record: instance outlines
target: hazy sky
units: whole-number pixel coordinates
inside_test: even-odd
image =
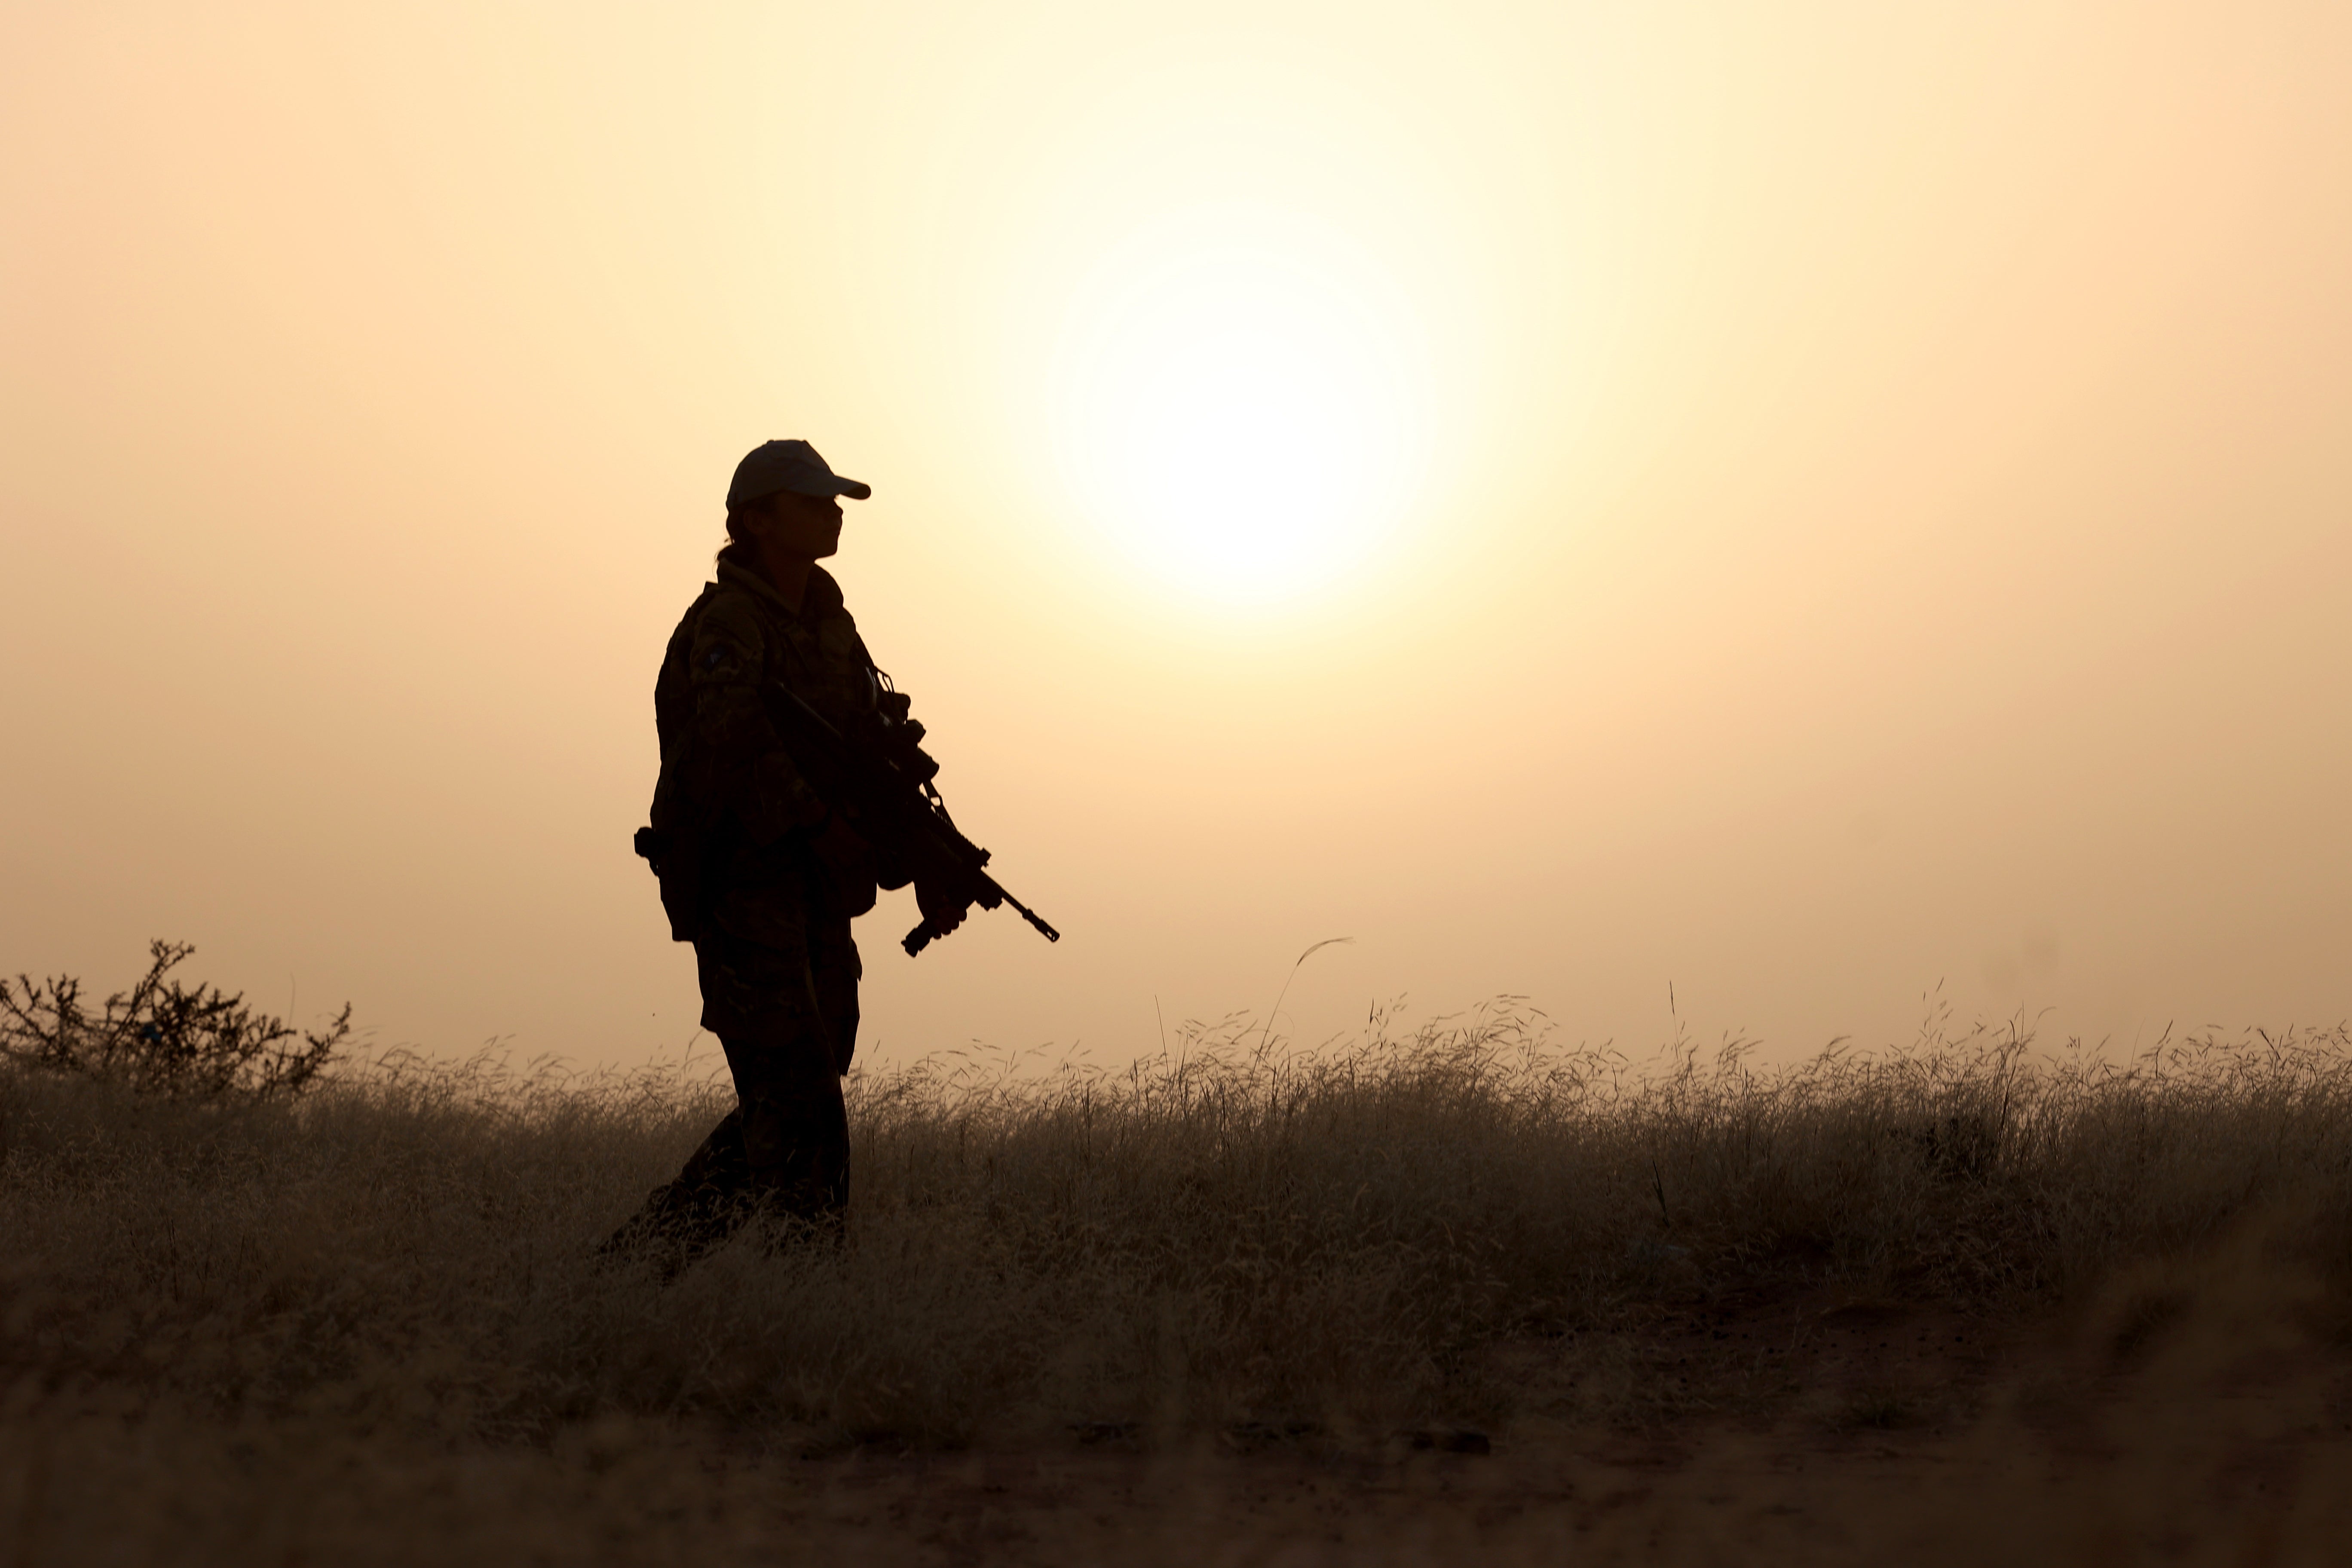
[[[2338,4],[1249,4],[121,5],[14,0],[0,11],[1,968],[127,983],[151,935],[196,942],[195,971],[306,1017],[348,997],[378,1042],[634,1062],[693,1035],[694,977],[628,845],[653,787],[652,681],[667,634],[708,575],[731,464],[761,439],[800,436],[873,487],[834,565],[870,644],[929,723],[957,817],[1066,939],[1052,948],[1003,911],[908,962],[905,893],[865,920],[866,1051],[895,1061],[973,1039],[1131,1054],[1181,1019],[1268,1006],[1299,950],[1332,936],[1288,991],[1282,1028],[1318,1038],[1403,993],[1415,1018],[1519,993],[1574,1037],[1649,1048],[1673,1028],[1749,1030],[1780,1051],[1907,1037],[1937,984],[1962,1017],[2047,1013],[2044,1029],[2144,1041],[2179,1025],[2334,1022],[2352,1012],[2352,9]]]

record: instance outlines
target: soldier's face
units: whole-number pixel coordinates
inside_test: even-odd
[[[837,497],[782,492],[775,497],[766,532],[774,546],[794,556],[818,560],[837,552],[844,512]]]

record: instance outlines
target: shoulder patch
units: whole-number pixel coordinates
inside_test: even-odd
[[[757,612],[738,595],[722,593],[713,597],[698,622],[689,660],[690,674],[697,683],[754,679],[762,664],[763,639]]]

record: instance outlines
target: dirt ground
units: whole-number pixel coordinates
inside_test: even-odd
[[[2196,1278],[2152,1273],[2058,1321],[2004,1325],[1896,1301],[1817,1294],[1735,1297],[1666,1308],[1639,1338],[1585,1353],[1538,1336],[1511,1352],[1568,1415],[1520,1418],[1504,1431],[1333,1432],[1312,1423],[1244,1424],[1177,1443],[1111,1421],[960,1452],[912,1451],[882,1434],[854,1445],[780,1449],[775,1440],[593,1422],[544,1447],[415,1447],[355,1436],[354,1412],[322,1413],[314,1427],[225,1428],[16,1395],[0,1423],[0,1568],[20,1563],[272,1562],[1136,1563],[2334,1563],[2352,1559],[2352,1358],[2327,1331],[2324,1299],[2231,1271],[2222,1258]],[[1597,1382],[1617,1420],[1577,1420],[1577,1388]]]
[[[2169,1281],[2116,1293],[2067,1321],[2000,1325],[1885,1300],[1811,1298],[1717,1302],[1662,1323],[1620,1375],[1652,1381],[1659,1391],[1653,1420],[1598,1427],[1524,1420],[1503,1435],[1453,1429],[1369,1436],[1244,1427],[1185,1454],[1122,1452],[1133,1440],[1116,1430],[1077,1432],[1061,1450],[917,1458],[876,1447],[801,1463],[818,1486],[798,1524],[821,1535],[846,1529],[929,1561],[1318,1563],[1478,1561],[1734,1563],[2341,1563],[2352,1560],[2352,1357],[2273,1310]]]

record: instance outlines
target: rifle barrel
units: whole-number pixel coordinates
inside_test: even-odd
[[[1008,892],[1004,895],[1006,903],[1015,910],[1022,917],[1050,942],[1058,942],[1060,934],[1053,926]]]

